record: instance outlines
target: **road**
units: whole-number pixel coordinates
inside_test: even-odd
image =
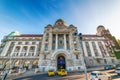
[[[62,76],[64,77],[56,75],[54,76],[49,77],[47,74],[41,74],[29,76],[15,79],[12,80],[85,80],[85,74],[80,72],[71,72],[73,73],[68,73],[68,75],[66,76]],[[120,80],[120,76],[117,75],[114,70],[106,70],[103,72],[107,72],[112,76],[112,80]],[[88,79],[90,76],[90,72],[88,72]]]

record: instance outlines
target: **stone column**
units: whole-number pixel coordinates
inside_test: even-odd
[[[6,56],[8,50],[10,46],[11,42],[7,42],[3,49],[3,50],[0,55],[2,56]]]
[[[70,33],[69,33],[69,42],[70,50],[74,48],[73,47],[72,40],[73,42],[72,38],[72,34]]]
[[[34,55],[35,57],[37,53],[37,46],[35,46]]]
[[[52,49],[52,33],[49,33],[49,46],[48,44],[49,48],[49,51],[53,50]]]
[[[55,46],[57,50],[58,48],[58,34],[56,34],[56,46]]]
[[[19,51],[18,55],[19,57],[22,51],[23,47],[23,46],[21,46]]]
[[[28,46],[27,49],[26,56],[28,56],[30,48],[30,46]]]
[[[66,34],[64,34],[64,49],[66,49]]]
[[[12,56],[14,53],[16,46],[14,46],[10,55]]]

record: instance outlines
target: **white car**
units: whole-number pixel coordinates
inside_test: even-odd
[[[90,80],[112,80],[111,75],[110,75],[107,73],[100,71],[92,71],[90,74]]]
[[[120,67],[116,68],[116,71],[115,71],[119,76],[120,74]]]

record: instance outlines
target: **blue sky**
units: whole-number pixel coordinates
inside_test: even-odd
[[[83,33],[84,34],[96,34],[96,27],[99,25],[104,25],[106,29],[109,29],[112,34],[117,38],[120,38],[120,30],[118,29],[120,26],[120,0],[0,0],[0,40],[6,35],[13,31],[18,31],[22,34],[43,34],[44,31],[44,27],[48,24],[50,24],[54,25],[55,21],[60,18],[64,20],[68,25],[72,24],[78,28],[79,32]]]

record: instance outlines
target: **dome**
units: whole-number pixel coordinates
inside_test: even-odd
[[[103,25],[99,25],[97,28],[97,32],[99,29],[105,30],[105,27]]]
[[[67,25],[64,20],[60,19],[58,19],[55,23],[55,25],[63,25],[67,26]]]
[[[12,32],[7,36],[19,36],[21,34],[17,31],[14,31]]]

